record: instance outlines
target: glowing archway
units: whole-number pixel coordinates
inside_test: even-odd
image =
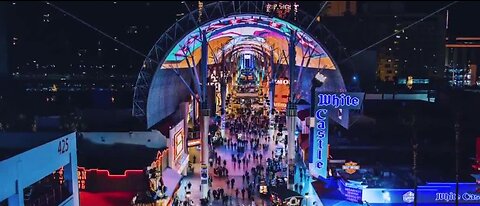
[[[199,62],[201,54],[200,32],[205,30],[209,45],[209,53],[208,64],[214,64],[223,51],[235,51],[233,47],[228,47],[243,37],[253,37],[258,39],[251,43],[257,52],[265,50],[272,50],[274,60],[280,64],[287,64],[287,58],[282,58],[282,51],[288,51],[288,41],[291,31],[296,31],[298,42],[296,46],[296,66],[308,68],[303,70],[299,85],[303,99],[309,100],[310,81],[319,70],[328,78],[321,89],[325,91],[345,91],[345,85],[341,74],[334,60],[340,61],[344,51],[339,46],[338,40],[324,27],[320,24],[310,28],[316,34],[314,38],[307,29],[302,29],[313,18],[300,11],[296,18],[296,24],[290,23],[291,19],[278,19],[259,9],[258,2],[217,2],[205,6],[202,15],[207,17],[206,23],[198,25],[195,16],[199,14],[198,10],[191,12],[167,30],[152,48],[140,72],[135,89],[134,98],[133,115],[139,117],[146,117],[147,127],[151,127],[175,111],[179,103],[189,98],[190,94],[184,84],[179,80],[178,75],[182,76],[186,82],[191,83],[194,77],[192,71],[188,69]],[[335,45],[332,53],[327,52],[325,45]],[[311,60],[305,62],[305,55]],[[244,45],[247,40],[241,40]]]

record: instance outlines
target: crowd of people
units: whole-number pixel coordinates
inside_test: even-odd
[[[279,183],[278,180],[285,180],[286,174],[281,172],[281,169],[286,168],[285,158],[281,158],[285,155],[284,147],[278,155],[272,151],[270,158],[269,145],[273,144],[277,145],[272,150],[285,145],[278,141],[283,134],[282,132],[274,134],[272,139],[268,132],[270,124],[269,116],[265,112],[265,108],[249,108],[243,107],[240,111],[230,113],[226,119],[226,137],[221,137],[220,132],[216,131],[214,139],[218,140],[215,144],[211,144],[210,149],[209,165],[212,170],[208,179],[209,189],[207,193],[207,198],[203,203],[212,202],[220,202],[224,205],[237,205],[232,203],[234,200],[255,205],[255,197],[260,196],[260,186],[274,186],[286,185],[285,181]],[[176,198],[173,205],[191,205],[191,201],[188,198],[183,202]],[[213,181],[212,174],[216,181],[226,181],[221,187],[213,187]],[[240,181],[239,170],[241,171],[241,184],[236,183]],[[297,187],[301,191],[302,187],[299,183]],[[225,156],[225,150],[231,155]],[[190,189],[185,188],[186,191],[190,191]],[[234,172],[228,170],[235,170]]]

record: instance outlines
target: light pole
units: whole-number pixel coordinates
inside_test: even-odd
[[[455,205],[457,205],[458,206],[459,202],[459,139],[460,127],[459,118],[459,114],[458,111],[456,115],[455,126],[454,124],[455,130],[455,164],[456,162],[455,171],[455,175],[456,181],[455,192],[456,196],[455,201]]]
[[[403,117],[402,120],[403,125],[408,126],[412,134],[411,135],[412,155],[413,158],[412,169],[414,181],[414,205],[416,206],[417,204],[417,153],[418,145],[417,136],[415,128],[416,117],[415,116],[411,111],[407,109],[407,110],[403,112],[406,113],[406,117]]]

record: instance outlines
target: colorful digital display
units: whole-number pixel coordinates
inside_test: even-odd
[[[320,177],[327,178],[328,151],[328,128],[329,112],[336,109],[341,111],[345,109],[359,109],[363,101],[364,93],[316,93],[315,98],[315,121],[313,138],[310,138],[310,155],[309,168],[312,174],[316,177]]]
[[[207,23],[199,28],[201,29],[193,31],[185,36],[168,54],[161,68],[187,68],[192,66],[200,61],[201,53],[200,49],[201,45],[201,31],[205,31],[207,39],[209,43],[209,53],[208,64],[214,64],[216,58],[220,56],[223,49],[229,49],[229,46],[239,45],[239,41],[246,41],[245,37],[250,37],[248,44],[254,46],[261,48],[269,48],[267,51],[275,47],[276,51],[284,51],[288,54],[288,40],[293,30],[298,32],[296,34],[298,41],[296,48],[297,57],[296,58],[297,66],[312,68],[336,69],[334,64],[325,51],[313,38],[294,25],[280,19],[259,15],[236,15]],[[274,61],[283,64],[287,64],[287,59],[283,58],[282,53],[278,52],[274,54]],[[304,61],[303,56],[311,56],[310,61]],[[185,61],[187,56],[193,56],[193,59],[189,58],[189,62]]]

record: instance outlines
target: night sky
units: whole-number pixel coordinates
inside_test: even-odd
[[[17,57],[21,55],[30,61],[35,58],[46,59],[42,62],[55,63],[59,58],[67,62],[74,62],[78,49],[83,48],[90,48],[95,51],[100,40],[103,48],[110,48],[117,47],[121,53],[130,56],[129,58],[120,58],[123,62],[117,64],[133,65],[132,68],[120,68],[133,74],[137,72],[143,58],[126,49],[77,21],[65,15],[43,2],[15,2],[15,5],[10,5],[8,10],[9,35],[13,37],[21,36],[17,47],[17,53],[12,54]],[[119,40],[144,53],[148,53],[153,44],[161,35],[169,27],[175,22],[177,13],[188,13],[187,9],[180,1],[152,2],[134,2],[120,1],[115,3],[111,1],[107,2],[88,1],[84,2],[70,2],[53,2],[58,6],[112,36],[118,37]],[[480,27],[475,25],[474,18],[480,9],[480,2],[460,2],[449,8],[449,36],[480,36]],[[425,1],[417,1],[415,2],[404,2],[404,11],[408,13],[421,13],[426,14],[434,11],[449,3],[444,1],[435,2]],[[314,15],[320,7],[320,2],[299,2],[300,8]],[[133,25],[138,26],[139,34],[134,37],[125,34],[129,26]],[[113,63],[120,60],[114,57],[103,57],[107,60],[99,59],[94,64]],[[42,18],[44,14],[49,14],[51,22],[46,28],[42,22]],[[359,15],[373,15],[362,13],[362,5],[366,2],[359,2]],[[188,2],[191,9],[195,9],[197,1]],[[91,51],[93,59],[95,53]],[[210,2],[204,2],[205,6]]]

